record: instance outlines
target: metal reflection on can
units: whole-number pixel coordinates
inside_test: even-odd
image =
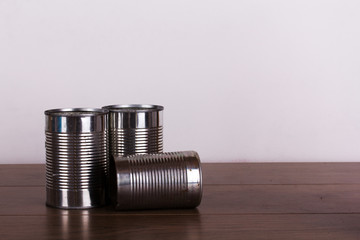
[[[124,156],[136,154],[142,154],[161,153],[163,150],[163,107],[158,105],[130,104],[132,105],[113,105],[102,107],[105,109],[109,110],[109,140],[110,154],[114,156]]]
[[[46,124],[45,128],[46,142],[45,140],[46,154],[46,203],[48,206],[68,209],[85,209],[104,205],[106,195],[105,191],[108,178],[109,165],[107,137],[108,111],[103,109],[73,108],[75,109],[54,109],[45,111]]]
[[[194,208],[200,204],[202,196],[202,177],[200,159],[197,153],[193,151],[185,151],[183,152],[178,152],[154,154],[142,155],[135,155],[124,157],[118,156],[111,160],[113,166],[110,175],[111,182],[112,200],[117,210],[147,209],[174,208]]]

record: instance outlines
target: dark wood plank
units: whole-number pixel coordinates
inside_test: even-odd
[[[211,184],[360,184],[360,163],[202,163],[203,173],[203,181],[204,185]],[[7,165],[0,165],[0,186],[45,186],[45,165],[41,164],[32,164],[21,165],[9,164]]]
[[[45,164],[0,164],[0,186],[45,186]]]
[[[36,239],[174,239],[360,239],[360,229],[360,163],[260,163],[254,164],[241,163],[237,164],[203,164],[204,184],[203,202],[198,209],[116,212],[109,207],[86,210],[63,210],[45,207],[45,165],[0,165],[0,239],[23,239],[29,237]]]
[[[358,163],[210,163],[202,164],[203,172],[203,180],[205,184],[360,184],[360,162]]]
[[[187,239],[257,239],[261,240],[268,239],[315,239],[319,240],[342,239],[360,239],[360,214],[351,214],[299,215],[209,215],[171,216],[148,216],[138,215],[116,216],[97,216],[89,214],[83,215],[60,215],[56,216],[0,217],[0,232],[2,239],[25,239],[31,235],[31,239],[122,239],[172,239],[176,240]]]
[[[283,213],[360,213],[360,185],[205,185],[204,190],[203,201],[198,208],[199,214],[245,214],[254,213],[259,214],[264,213],[268,214]],[[82,211],[63,211],[45,207],[45,187],[0,187],[0,215],[38,215],[70,213],[71,214],[82,214]],[[169,210],[165,211],[151,211],[129,212],[132,214],[194,214],[190,211],[184,213],[183,210]],[[115,212],[108,208],[101,208],[86,211],[92,214],[129,214],[122,212]]]

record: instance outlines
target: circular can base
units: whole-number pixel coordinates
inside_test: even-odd
[[[103,207],[101,206],[84,207],[65,207],[53,206],[47,203],[47,202],[44,204],[48,207],[59,209],[66,210],[84,210],[96,208]]]
[[[105,196],[105,192],[103,189],[89,190],[81,190],[77,191],[65,190],[56,190],[47,188],[46,191],[47,198],[46,205],[50,207],[62,209],[88,209],[92,208],[99,207],[106,205]]]

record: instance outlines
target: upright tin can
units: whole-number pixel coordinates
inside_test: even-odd
[[[46,150],[46,203],[48,206],[67,209],[85,209],[104,205],[106,198],[106,183],[108,179],[109,165],[107,137],[108,111],[103,109],[75,108],[73,109],[54,109],[45,111],[45,130],[46,138],[45,142]]]
[[[161,153],[163,150],[163,106],[155,105],[149,105],[133,104],[131,105],[113,105],[102,107],[109,111],[109,140],[110,154],[113,156],[124,156],[136,154],[142,154]]]

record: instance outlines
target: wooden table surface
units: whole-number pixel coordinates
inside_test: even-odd
[[[221,164],[203,164],[203,177],[204,191],[202,203],[197,209],[115,212],[109,207],[86,210],[62,210],[45,207],[45,165],[0,165],[0,239],[142,239],[250,239],[338,239],[360,239],[360,163],[237,163],[233,164],[223,163]]]

